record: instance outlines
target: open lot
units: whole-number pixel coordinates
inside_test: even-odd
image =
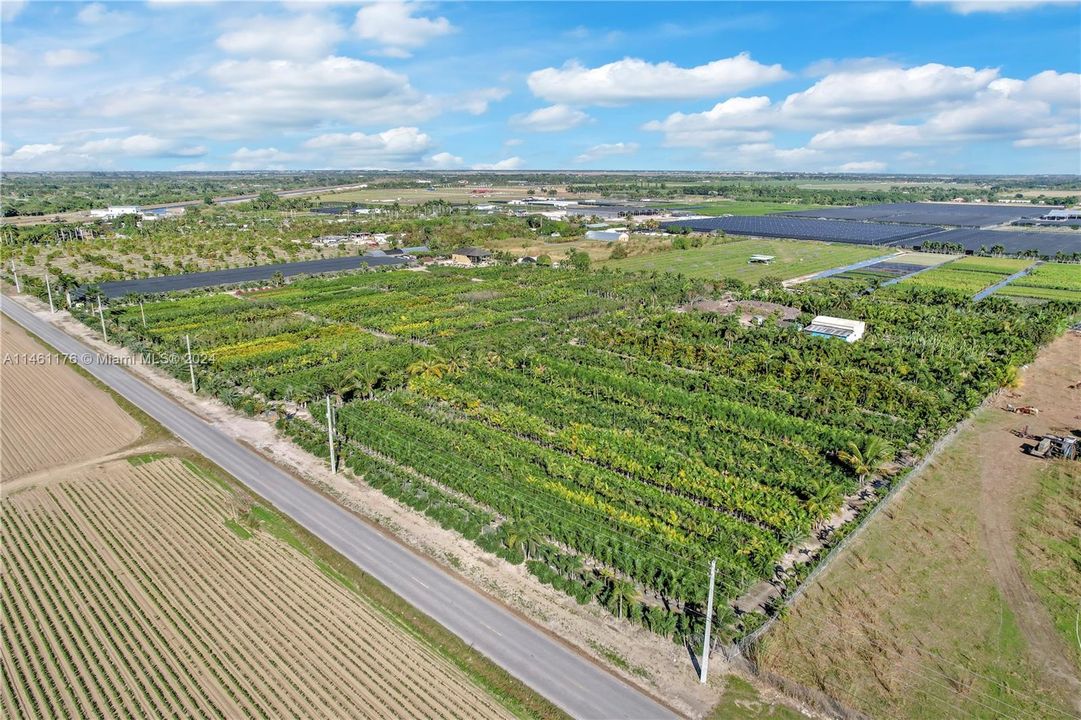
[[[1081,651],[1073,634],[1081,572],[1077,564],[1076,530],[1064,521],[1077,506],[1076,488],[1081,480],[1081,463],[1061,461],[1052,463],[1020,453],[1021,440],[1009,431],[1028,423],[1031,433],[1062,432],[1077,427],[1076,413],[1081,393],[1069,388],[1081,375],[1081,336],[1073,332],[1053,342],[1021,375],[1019,389],[982,411],[808,589],[785,620],[767,636],[758,656],[763,667],[826,693],[871,716],[903,719],[955,717],[1067,718],[1081,709]],[[1039,416],[1018,416],[1001,410],[1007,402],[1039,406]]]
[[[889,250],[852,245],[802,241],[747,239],[682,250],[671,250],[606,262],[603,266],[632,271],[663,271],[680,273],[692,277],[716,280],[727,277],[738,278],[747,282],[754,282],[766,276],[778,277],[785,280],[810,274],[887,254]],[[772,255],[776,259],[769,264],[750,264],[747,259],[754,254]]]

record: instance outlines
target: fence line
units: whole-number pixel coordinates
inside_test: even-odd
[[[791,608],[807,589],[836,559],[847,546],[863,532],[873,518],[887,506],[917,477],[924,471],[929,463],[961,432],[970,426],[976,412],[992,405],[998,400],[1002,392],[1001,388],[990,394],[961,421],[956,424],[941,438],[933,445],[931,450],[905,474],[903,478],[868,512],[854,529],[837,543],[816,566],[803,582],[785,600],[782,608]],[[776,613],[757,629],[737,642],[736,646],[741,654],[745,654],[780,618],[780,608]]]

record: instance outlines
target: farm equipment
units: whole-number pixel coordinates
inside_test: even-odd
[[[1039,409],[1033,406],[1016,406],[1011,404],[1007,404],[1006,409],[1007,411],[1019,414],[1034,415],[1039,415]]]
[[[1026,447],[1030,455],[1046,459],[1054,459],[1058,458],[1079,460],[1079,437],[1066,437],[1051,435],[1046,435],[1039,438],[1038,445]]]

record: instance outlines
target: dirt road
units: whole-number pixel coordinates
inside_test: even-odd
[[[1033,490],[1034,464],[1046,462],[1020,452],[1021,440],[1009,432],[1010,428],[1028,426],[1031,434],[1053,433],[1066,436],[1081,423],[1075,416],[1081,412],[1081,390],[1067,388],[1081,379],[1081,334],[1071,332],[1060,338],[1040,354],[1038,358],[1023,374],[1023,384],[1008,401],[1016,405],[1033,405],[1041,410],[1037,416],[1005,416],[997,429],[979,434],[979,449],[981,494],[978,513],[990,571],[1007,604],[1015,615],[1030,657],[1047,682],[1061,688],[1072,699],[1076,710],[1081,711],[1081,680],[1046,608],[1025,579],[1018,557],[1018,513]]]

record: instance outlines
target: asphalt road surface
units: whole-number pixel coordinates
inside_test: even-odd
[[[572,716],[579,718],[676,718],[672,712],[489,599],[380,532],[346,510],[225,435],[154,388],[130,374],[120,366],[99,361],[97,352],[31,313],[7,297],[0,297],[0,310],[60,352],[76,358],[82,367],[194,448],[405,599]]]

